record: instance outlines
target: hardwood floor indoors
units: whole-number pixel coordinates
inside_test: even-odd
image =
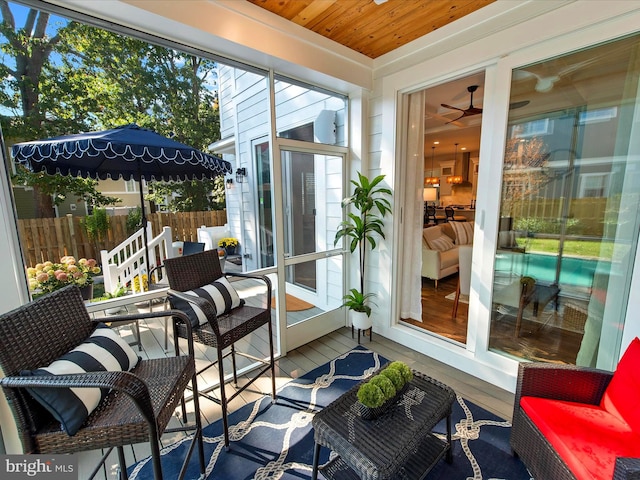
[[[456,318],[452,319],[452,312],[454,304],[453,296],[457,286],[457,274],[439,280],[437,289],[434,281],[426,278],[422,278],[422,322],[411,319],[403,319],[406,323],[441,335],[462,344],[466,343],[468,309],[468,304],[460,301]]]
[[[532,320],[530,314],[531,306],[526,312],[519,335],[515,335],[515,316],[514,311],[504,315],[494,311],[491,329],[492,334],[490,348],[518,358],[523,358],[528,360],[574,364],[583,336],[582,332],[561,328],[565,301],[560,297],[558,310],[554,311],[555,306],[550,303],[543,313],[545,318],[551,320],[541,323]],[[457,274],[439,280],[437,289],[434,281],[426,278],[422,278],[422,303],[423,315],[422,322],[411,319],[403,319],[403,322],[418,328],[427,330],[462,344],[466,342],[468,311],[468,304],[460,301],[456,318],[452,319],[453,297],[457,284]]]

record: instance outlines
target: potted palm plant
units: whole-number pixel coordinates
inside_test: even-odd
[[[349,293],[343,299],[343,306],[349,308],[353,327],[362,330],[367,330],[371,328],[372,323],[370,319],[371,309],[369,300],[375,294],[364,292],[365,278],[364,279],[367,243],[373,251],[376,247],[376,235],[385,238],[383,230],[383,219],[386,214],[391,212],[391,205],[387,197],[392,195],[391,189],[379,186],[385,176],[380,175],[370,180],[358,171],[358,180],[351,181],[355,188],[352,195],[342,200],[342,208],[352,207],[358,212],[352,211],[347,214],[348,218],[341,223],[335,237],[334,246],[343,238],[348,240],[349,249],[352,254],[358,249],[360,282],[359,288],[352,288]]]

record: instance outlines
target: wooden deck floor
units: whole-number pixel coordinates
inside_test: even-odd
[[[367,337],[361,344],[391,360],[402,360],[415,369],[429,375],[450,386],[460,395],[504,418],[511,419],[513,404],[513,394],[496,387],[389,340],[374,334],[372,343]],[[277,361],[276,382],[278,387],[292,379],[296,378],[338,356],[348,351],[357,345],[357,341],[351,338],[351,329],[343,328],[292,351]],[[141,357],[153,357],[167,354],[164,349],[164,320],[155,320],[140,325],[143,350]],[[266,377],[259,380],[235,399],[230,408],[234,410],[245,404],[254,401],[269,390],[270,380]],[[87,478],[103,452],[96,451],[79,454],[79,479]],[[219,419],[221,415],[220,407],[213,402],[201,397],[200,403],[204,426]],[[128,465],[147,456],[150,452],[146,443],[125,448]],[[117,479],[117,458],[113,452],[105,466],[96,478],[105,479]],[[196,346],[196,356],[199,367],[205,364],[216,355],[213,349]],[[199,388],[216,383],[218,372],[211,368],[199,380]],[[253,347],[260,349],[265,348],[267,344],[265,340],[266,328],[262,336],[256,333],[250,341]],[[166,446],[176,440],[176,436],[164,435],[161,443]],[[121,334],[132,341],[132,331],[127,327],[123,327]],[[233,386],[229,383],[226,387],[229,394],[233,391]],[[172,422],[179,423],[177,413]],[[188,410],[194,405],[189,401]]]

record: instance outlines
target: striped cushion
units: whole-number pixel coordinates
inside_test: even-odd
[[[139,358],[133,349],[113,330],[101,322],[87,340],[69,352],[53,362],[49,366],[30,371],[23,371],[20,375],[35,376],[45,376],[58,375],[105,371],[129,371],[137,365]],[[108,389],[92,388],[63,388],[59,389],[45,388],[27,388],[30,394],[52,414],[61,424],[64,431],[71,436],[77,432],[87,418],[108,392]]]
[[[473,222],[450,222],[450,224],[453,229],[456,236],[456,241],[454,242],[458,245],[468,245],[472,244],[473,240]]]
[[[193,290],[182,292],[187,295],[204,298],[214,306],[217,316],[223,315],[244,304],[244,300],[240,299],[236,291],[227,279],[223,277],[215,281],[202,287]],[[177,309],[184,311],[189,317],[194,328],[200,325],[208,324],[208,320],[205,314],[196,304],[174,297],[170,297],[171,307]]]
[[[446,251],[455,247],[451,239],[447,236],[443,234],[441,236],[427,240],[429,247],[433,250],[442,251]]]

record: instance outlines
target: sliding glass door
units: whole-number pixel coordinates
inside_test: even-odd
[[[640,183],[638,164],[640,93],[640,44],[638,35],[513,70],[510,103],[526,102],[526,107],[510,110],[503,169],[500,229],[496,256],[489,346],[491,350],[519,358],[612,368],[618,356],[638,234]]]

